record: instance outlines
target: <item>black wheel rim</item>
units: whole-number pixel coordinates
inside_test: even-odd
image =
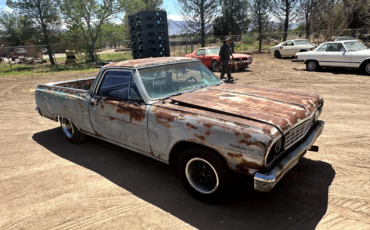
[[[199,158],[192,158],[187,164],[185,170],[187,179],[190,185],[199,192],[205,194],[210,194],[216,191],[219,185],[219,179],[216,171],[212,165],[207,161],[203,159]]]

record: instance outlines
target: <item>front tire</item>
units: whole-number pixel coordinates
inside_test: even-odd
[[[275,50],[274,53],[274,57],[278,59],[281,59],[281,55],[279,51],[277,50]]]
[[[219,63],[217,60],[213,60],[211,64],[212,64],[212,71],[215,72],[219,72],[219,70],[217,70],[217,67]]]
[[[320,67],[317,61],[308,61],[306,64],[306,70],[309,71],[318,71]]]
[[[62,117],[61,119],[60,117],[60,122],[62,130],[67,139],[72,143],[77,144],[79,144],[85,141],[86,139],[86,135],[80,132],[78,129],[70,119]]]
[[[194,198],[207,203],[214,203],[221,202],[230,197],[234,190],[235,190],[238,179],[238,174],[228,169],[227,165],[219,154],[204,147],[195,146],[186,149],[180,154],[177,165],[178,174],[182,183],[185,188]]]

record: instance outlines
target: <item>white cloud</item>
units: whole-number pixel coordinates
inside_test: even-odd
[[[167,15],[167,19],[174,21],[184,21],[181,15]]]
[[[13,11],[14,10],[5,5],[5,8],[1,8],[2,11],[3,9],[3,11],[12,13]]]

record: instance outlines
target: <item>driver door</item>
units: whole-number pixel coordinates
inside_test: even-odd
[[[325,53],[323,53],[322,58],[322,62],[323,62],[325,66],[344,67],[350,67],[351,65],[351,61],[352,57],[351,52],[347,52],[341,51],[344,47],[342,43],[327,43],[328,46]]]
[[[96,91],[91,100],[90,105],[90,118],[94,129],[98,135],[100,137],[141,151],[150,154],[151,152],[148,136],[147,121],[147,114],[151,106],[144,103],[138,90],[133,76],[134,72],[133,71],[117,69],[110,69],[103,73],[103,77]]]
[[[295,55],[295,47],[293,41],[288,41],[284,43],[280,48],[280,52],[282,56],[291,56]]]

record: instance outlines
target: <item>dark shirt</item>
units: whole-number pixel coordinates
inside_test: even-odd
[[[232,53],[230,49],[230,46],[225,44],[225,43],[221,46],[220,50],[219,55],[222,61],[223,60],[230,60],[230,55],[232,55]]]

